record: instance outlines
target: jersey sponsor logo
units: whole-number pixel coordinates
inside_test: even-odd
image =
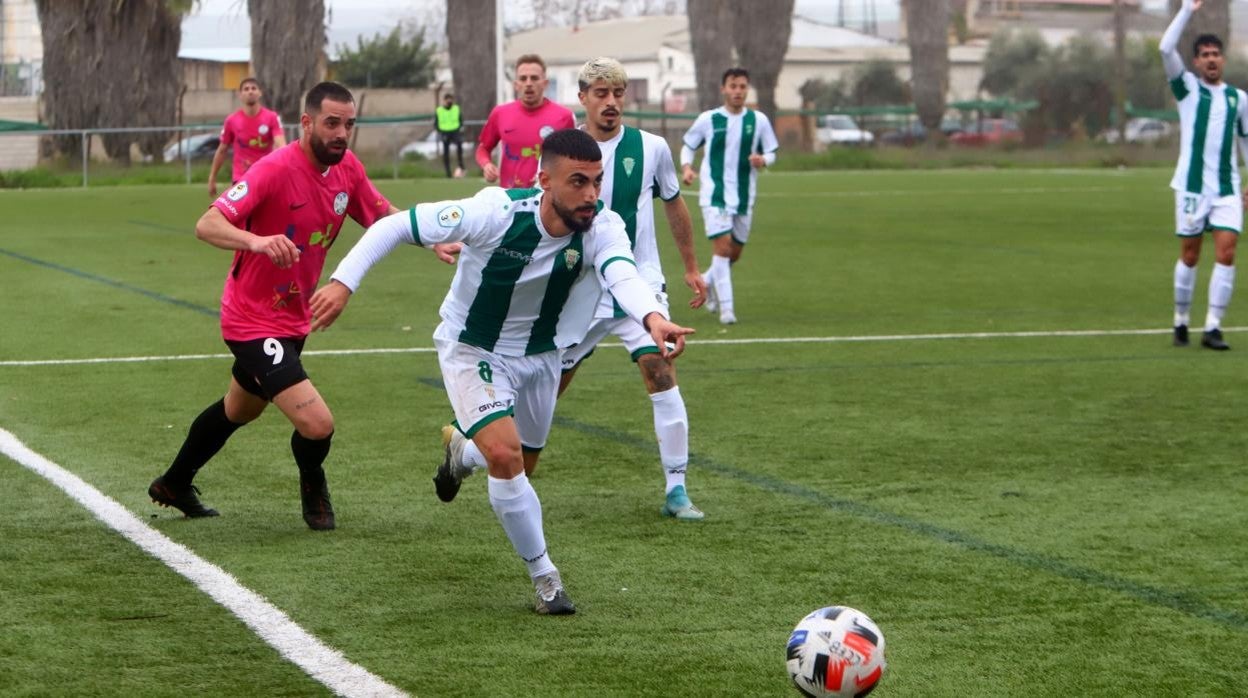
[[[632,177],[633,170],[635,166],[635,159],[631,157],[625,157],[622,161],[623,166],[626,176]]]
[[[499,401],[495,401],[491,403],[478,406],[479,413],[486,413],[498,409],[505,408],[507,405]]]
[[[441,227],[448,228],[455,228],[461,224],[464,214],[463,210],[460,206],[452,205],[444,208],[438,212],[438,222]]]
[[[523,261],[526,265],[533,261],[533,257],[525,253],[507,248],[500,247],[496,249],[495,254],[499,254],[519,260]]]
[[[339,192],[335,197],[333,204],[335,215],[343,215],[347,208],[348,204],[348,196],[346,192]]]
[[[300,203],[294,203],[290,204],[289,210],[294,211],[305,206],[307,202],[302,202]]]
[[[248,186],[245,181],[241,181],[233,187],[226,193],[226,197],[231,201],[237,202],[243,199],[248,194]]]
[[[539,131],[539,137],[543,140],[556,130],[552,126],[548,125],[543,125]]]
[[[565,263],[568,270],[572,270],[576,265],[580,257],[579,251],[575,249],[565,249],[563,254],[564,254]]]

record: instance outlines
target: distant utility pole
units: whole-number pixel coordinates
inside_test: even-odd
[[[1114,95],[1119,143],[1126,143],[1126,100],[1125,96],[1126,88],[1125,27],[1125,5],[1124,0],[1114,0],[1113,8],[1114,12],[1113,24],[1114,30],[1114,58],[1115,62],[1114,77]]]

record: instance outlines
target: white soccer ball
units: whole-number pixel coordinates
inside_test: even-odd
[[[820,609],[804,617],[792,632],[787,645],[787,670],[796,688],[805,695],[816,698],[829,697],[845,698],[866,696],[876,687],[886,667],[884,636],[878,627],[865,613],[849,607],[834,606]]]

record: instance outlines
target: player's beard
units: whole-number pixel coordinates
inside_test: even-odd
[[[322,165],[329,166],[338,164],[345,156],[347,144],[345,140],[341,141],[343,150],[336,153],[330,150],[328,145],[313,132],[310,136],[310,145],[313,152],[317,159]]]
[[[556,213],[568,228],[577,233],[583,233],[588,231],[592,226],[596,213],[596,206],[582,207],[578,209],[571,209],[565,208],[556,200],[552,198],[552,204]],[[592,212],[588,219],[581,219],[573,215],[577,212],[587,210]]]

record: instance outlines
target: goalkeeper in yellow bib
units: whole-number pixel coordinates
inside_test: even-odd
[[[664,138],[622,124],[628,77],[622,65],[613,58],[596,58],[585,63],[578,76],[579,98],[586,111],[584,130],[597,142],[602,153],[604,173],[601,197],[609,209],[622,216],[639,272],[661,304],[667,308],[666,286],[659,259],[653,199],[661,198],[671,234],[684,266],[684,282],[695,294],[689,306],[696,308],[704,304],[706,291],[693,249],[691,216],[681,196],[680,185],[670,150]],[[638,367],[652,404],[654,427],[665,477],[665,501],[660,513],[684,521],[703,519],[703,513],[692,504],[685,488],[688,460],[688,415],[676,378],[673,362],[663,356],[645,328],[624,313],[610,294],[604,294],[585,340],[563,352],[560,394],[569,386],[579,366],[609,334],[618,337]]]
[[[1234,148],[1236,136],[1248,160],[1244,139],[1248,134],[1248,117],[1244,116],[1248,94],[1222,81],[1224,58],[1221,39],[1209,33],[1197,37],[1192,48],[1196,73],[1187,71],[1178,50],[1179,39],[1192,13],[1200,8],[1202,0],[1186,0],[1163,36],[1160,46],[1165,72],[1179,107],[1182,151],[1170,186],[1175,192],[1176,233],[1181,241],[1181,253],[1174,270],[1174,320],[1173,341],[1176,346],[1188,346],[1189,315],[1204,232],[1212,232],[1216,261],[1209,284],[1208,305],[1201,345],[1214,350],[1228,350],[1220,326],[1234,287],[1234,254],[1243,219],[1243,206],[1237,159]]]
[[[709,297],[705,307],[713,312],[718,311],[721,324],[734,324],[736,320],[731,272],[749,238],[757,183],[757,171],[774,163],[779,144],[767,115],[744,106],[749,90],[749,74],[745,69],[737,67],[726,70],[720,82],[724,106],[700,114],[684,136],[680,157],[685,185],[692,184],[697,175],[692,167],[697,149],[706,147],[700,170],[701,185],[699,198],[707,237],[712,240],[713,250],[712,262],[705,276]]]

